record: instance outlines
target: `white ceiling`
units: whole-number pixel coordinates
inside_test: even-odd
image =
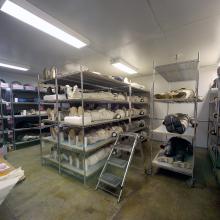
[[[152,72],[152,63],[154,59],[158,65],[174,61],[176,54],[180,54],[180,60],[192,59],[197,57],[197,52],[200,51],[201,61],[201,65],[210,65],[214,64],[218,61],[220,54],[220,0],[124,0],[64,0],[60,1],[48,0],[27,0],[31,3],[71,28],[85,37],[90,41],[90,46],[79,50],[69,46],[1,12],[0,13],[0,59],[6,60],[20,64],[24,64],[32,67],[31,73],[36,73],[45,67],[55,64],[60,67],[66,64],[77,62],[86,65],[92,70],[105,73],[116,74],[120,73],[115,68],[110,65],[110,59],[116,57],[120,57],[132,65],[138,68],[141,74],[147,74]]]

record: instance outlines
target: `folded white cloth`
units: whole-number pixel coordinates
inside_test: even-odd
[[[83,117],[81,116],[67,116],[65,117],[64,118],[64,122],[69,123],[67,124],[82,125],[83,123]],[[84,125],[88,125],[91,124],[92,120],[91,121],[91,117],[87,116],[84,116]]]
[[[68,99],[80,99],[81,97],[81,92],[79,90],[77,85],[76,84],[73,88],[68,85],[66,85],[66,91]]]
[[[86,135],[87,139],[87,143],[89,144],[93,144],[99,141],[107,139],[111,137],[111,131],[110,131],[106,129],[97,129],[99,130],[94,130],[90,132]]]
[[[56,94],[52,95],[46,95],[42,98],[46,101],[55,101],[56,99]],[[58,100],[65,100],[66,99],[66,95],[64,94],[58,94]]]
[[[91,115],[92,121],[109,120],[113,119],[115,114],[114,112],[103,108],[103,109],[98,110],[94,110],[90,111]]]
[[[110,148],[103,148],[103,149],[98,151],[92,155],[90,157],[86,158],[85,162],[86,170],[88,170],[89,166],[95,165],[97,163],[107,157],[110,151]]]

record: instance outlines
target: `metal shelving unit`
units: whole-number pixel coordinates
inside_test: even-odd
[[[39,142],[40,138],[36,138],[32,140],[26,140],[22,141],[16,140],[17,136],[25,132],[32,132],[39,133],[39,123],[40,117],[47,118],[46,114],[39,116],[38,111],[38,90],[36,89],[34,90],[16,89],[13,88],[13,85],[11,85],[10,101],[11,105],[11,116],[10,116],[12,121],[11,132],[13,133],[13,137],[12,142],[14,150],[19,146],[29,144],[35,144]],[[35,126],[27,127],[16,127],[17,123],[23,121],[25,121],[29,122],[33,121],[37,124]],[[36,114],[30,115],[21,115],[17,114],[19,111],[24,110],[28,110],[30,109],[34,109],[36,110]],[[32,101],[19,101],[20,97],[22,99],[24,98],[34,100]],[[40,92],[40,97],[42,97],[42,95],[46,92]]]
[[[9,113],[11,113],[10,110],[10,105],[11,107],[9,100],[6,100],[6,92],[10,91],[10,87],[5,83],[0,82],[0,128],[1,126],[0,130],[1,148],[4,152],[6,155],[7,151],[7,148],[11,148],[12,132],[9,128],[9,127],[11,123],[10,117],[11,117]],[[3,148],[4,146],[4,150]]]
[[[162,106],[167,109],[166,113],[168,116],[170,109],[170,105],[178,105],[182,104],[187,105],[192,104],[194,107],[193,116],[197,125],[197,106],[199,101],[198,95],[199,73],[198,64],[199,66],[199,54],[198,59],[184,62],[178,62],[166,65],[154,66],[153,77],[153,81],[151,97],[151,118],[150,127],[151,133],[150,131],[151,143],[151,155],[150,162],[147,172],[151,175],[153,166],[164,169],[183,174],[191,177],[190,185],[192,186],[194,183],[194,175],[195,153],[195,145],[197,126],[193,127],[188,127],[186,131],[182,134],[171,133],[167,131],[165,126],[161,124],[158,128],[154,125],[156,120],[162,121],[163,119],[156,118],[154,111],[155,107],[155,103],[161,103]],[[174,164],[167,163],[165,162],[161,162],[157,160],[159,153],[157,153],[153,160],[153,144],[152,142],[155,138],[155,134],[165,138],[165,140],[169,140],[172,137],[180,137],[185,138],[191,142],[193,147],[193,155],[190,159],[192,166],[189,168],[179,167]],[[156,74],[160,75],[167,81],[170,89],[172,84],[182,82],[191,81],[195,82],[194,93],[195,91],[195,98],[186,100],[187,99],[158,99],[154,98],[156,80],[155,79]]]
[[[216,87],[214,88],[211,87],[209,91],[209,114],[208,133],[208,141],[207,146],[208,144],[208,149],[211,161],[213,166],[213,170],[217,179],[217,180],[220,185],[220,130],[219,132],[220,126],[220,78],[215,79],[217,80]]]
[[[3,153],[4,149],[3,149],[5,142],[5,127],[4,125],[5,121],[3,109],[4,108],[3,105],[4,105],[3,102],[2,94],[2,90],[4,90],[1,86],[1,81],[0,83],[0,147],[3,155]]]
[[[88,130],[92,128],[96,128],[102,125],[106,125],[110,126],[122,122],[130,123],[134,120],[140,118],[148,119],[149,115],[143,115],[132,117],[129,113],[129,117],[117,119],[97,121],[87,125],[84,122],[84,112],[82,112],[82,124],[78,125],[71,124],[63,121],[60,121],[58,116],[55,120],[41,120],[41,122],[57,129],[57,136],[56,140],[51,137],[41,137],[41,155],[42,163],[51,163],[59,168],[59,174],[62,171],[66,172],[83,180],[84,184],[86,184],[87,177],[91,176],[102,168],[106,158],[100,161],[96,164],[88,169],[86,169],[86,158],[92,155],[100,149],[114,142],[115,140],[115,136],[106,140],[99,141],[94,144],[87,145],[85,142],[85,135]],[[133,88],[128,84],[100,75],[98,75],[89,71],[83,71],[82,66],[79,72],[63,75],[59,75],[56,73],[54,79],[46,80],[40,80],[40,74],[38,77],[38,81],[39,89],[41,84],[48,85],[54,85],[56,97],[56,100],[51,101],[39,100],[39,107],[42,105],[52,105],[57,112],[61,110],[63,104],[67,104],[71,105],[75,104],[82,107],[83,110],[87,103],[102,104],[106,104],[110,109],[115,104],[126,105],[129,110],[132,106],[141,105],[145,108],[149,108],[149,103],[145,102],[139,103],[134,102],[132,103],[128,97],[132,96],[134,94],[136,95],[149,96],[150,92],[141,89]],[[84,92],[88,91],[108,91],[126,94],[127,100],[112,100],[90,99],[84,98]],[[83,142],[79,145],[74,144],[70,144],[66,141],[63,142],[60,138],[60,132],[67,128],[75,128],[82,131]],[[58,100],[58,87],[67,85],[73,86],[77,85],[81,92],[81,99],[74,99]],[[64,162],[61,159],[61,155],[63,151],[73,152],[83,159],[83,165],[80,169]],[[46,142],[52,143],[56,149],[58,155],[56,160],[50,157],[49,153],[46,149]],[[136,128],[136,131],[147,130],[147,126]]]

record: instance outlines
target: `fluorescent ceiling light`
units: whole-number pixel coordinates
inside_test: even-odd
[[[0,10],[16,18],[21,21],[30,25],[41,31],[46,33],[68,44],[77,48],[81,48],[86,46],[87,44],[88,46],[89,41],[78,34],[55,19],[39,9],[27,2],[23,0],[6,0],[3,4]]]
[[[134,74],[138,73],[136,68],[131,66],[131,65],[120,59],[115,59],[111,61],[111,64],[115,67],[126,73],[130,74]]]
[[[0,63],[0,67],[2,67],[12,69],[23,71],[27,71],[30,69],[22,67],[18,66],[10,65],[11,64]]]

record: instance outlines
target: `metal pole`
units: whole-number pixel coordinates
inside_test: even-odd
[[[219,145],[218,147],[219,133],[219,109],[220,105],[219,107],[220,90],[219,91],[220,85],[220,80],[218,77],[217,85],[218,89],[218,93],[217,106],[217,112],[216,110],[217,116],[217,122],[215,123],[216,135],[217,140],[215,153],[214,164],[214,172],[216,172],[217,166],[216,159],[217,161],[218,153],[218,149]]]
[[[211,95],[211,87],[210,85],[209,92],[209,106],[208,121],[208,129],[207,144],[209,150],[210,144],[210,124],[212,123],[210,119],[211,110],[212,106],[210,103]],[[218,103],[218,100],[217,101]]]
[[[57,74],[57,70],[55,67],[55,83],[56,99],[56,104],[57,120],[56,118],[57,126],[57,143],[58,159],[58,165],[59,173],[61,173],[61,157],[60,142],[60,126],[59,113],[59,109],[58,94],[58,83]]]
[[[199,54],[198,52],[198,56],[197,60],[198,64],[196,72],[196,80],[195,91],[196,97],[194,101],[194,114],[195,124],[196,126],[194,128],[194,132],[193,143],[192,141],[193,145],[193,163],[192,180],[194,183],[194,175],[195,159],[195,145],[196,141],[197,127],[198,121],[197,117],[198,103],[198,94],[199,78],[199,65],[200,59]]]
[[[40,74],[38,74],[38,102],[39,118],[39,128],[40,144],[40,150],[41,160],[41,164],[43,163],[42,160],[43,162],[42,156],[43,158],[42,147],[42,131],[41,122],[42,124],[41,117],[41,113],[40,109],[41,107],[41,103],[40,88]]]
[[[13,88],[12,83],[10,86],[11,90],[10,95],[11,93],[10,97],[11,107],[11,113],[12,125],[13,139],[13,146],[14,150],[16,150],[15,137],[15,126],[14,111],[14,101]]]
[[[132,106],[131,102],[132,90],[131,84],[129,84],[129,124],[131,124],[131,110]]]
[[[2,140],[2,150],[4,146],[4,119],[3,115],[2,100],[2,92],[1,81],[0,84],[0,107],[1,121],[1,130],[2,134],[1,132]]]
[[[83,182],[85,186],[86,184],[86,162],[85,164],[86,157],[85,142],[85,134],[84,119],[84,95],[83,97],[84,89],[84,81],[83,74],[82,65],[80,65],[80,70],[81,86],[81,95],[82,111],[82,128],[83,144],[83,165],[84,173]]]
[[[137,134],[135,137],[134,135],[134,140],[135,138],[133,145],[132,150],[130,154],[130,155],[125,171],[124,175],[122,180],[121,187],[118,199],[118,203],[119,202],[121,197],[123,188],[125,181],[125,179],[127,175],[129,166],[130,166],[131,161],[133,157],[134,152],[136,144],[137,144],[138,136]]]
[[[154,125],[153,127],[154,113],[154,96],[155,80],[155,63],[153,60],[153,75],[151,92],[150,99],[151,106],[150,107],[150,135],[149,133],[150,139],[150,158],[149,158],[147,174],[152,174],[152,165],[153,145],[152,140],[153,142],[153,129]]]

